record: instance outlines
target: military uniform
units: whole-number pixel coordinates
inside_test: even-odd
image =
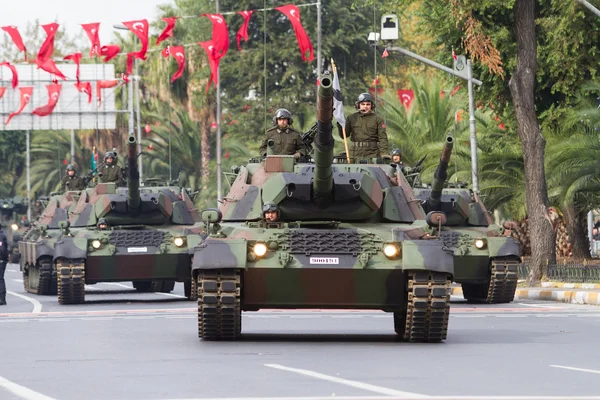
[[[85,189],[86,185],[84,180],[80,177],[76,176],[70,176],[67,174],[62,178],[61,183],[61,189],[63,192],[66,191],[81,190]]]
[[[118,184],[122,179],[121,168],[116,165],[109,165],[107,164],[102,167],[100,171],[103,175],[99,177],[99,182],[102,183],[115,182]]]
[[[8,260],[8,247],[7,238],[3,231],[0,225],[0,305],[6,305],[6,289],[4,276],[7,262]]]
[[[265,132],[265,137],[259,151],[261,155],[267,155],[268,140],[272,139],[274,142],[273,154],[280,155],[293,155],[298,152],[302,155],[306,155],[306,147],[302,139],[302,134],[294,128],[288,126],[285,130],[281,130],[277,127],[273,127]]]
[[[32,212],[31,210],[32,218],[33,220],[37,219],[43,212],[44,210],[44,206],[39,201],[35,201],[37,202],[32,206]]]
[[[384,120],[373,112],[363,114],[357,112],[350,115],[346,120],[346,134],[348,141],[348,147],[351,159],[366,159],[370,158],[381,157],[388,154],[388,140]],[[339,137],[343,138],[342,127],[338,124]]]

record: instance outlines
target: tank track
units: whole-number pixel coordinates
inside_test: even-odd
[[[150,292],[154,292],[169,293],[174,290],[175,282],[174,280],[152,280],[150,284]]]
[[[495,258],[491,263],[489,283],[483,284],[463,284],[463,295],[467,300],[492,304],[508,303],[514,300],[516,290],[518,281],[518,268],[519,262],[517,259],[505,258]]]
[[[57,262],[57,278],[58,300],[59,304],[81,304],[85,302],[85,264],[83,260],[78,260],[62,259]]]
[[[236,340],[241,334],[241,273],[237,270],[205,270],[199,271],[196,281],[198,297],[198,337],[205,340]]]
[[[410,271],[407,275],[407,306],[405,311],[394,313],[395,332],[405,340],[411,342],[439,342],[446,339],[448,327],[450,307],[451,277],[445,273],[426,271]]]
[[[52,261],[48,259],[49,260],[41,260],[34,266],[29,268],[27,274],[23,271],[23,282],[25,291],[39,295],[57,295],[57,277],[53,270],[53,266]],[[35,283],[32,285],[30,281],[30,274],[33,269],[38,269],[39,275],[37,286]]]
[[[198,294],[196,277],[191,277],[193,278],[188,281],[184,282],[184,293],[187,299],[191,301],[197,301],[198,297]]]

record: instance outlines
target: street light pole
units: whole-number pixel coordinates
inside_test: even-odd
[[[136,107],[137,129],[138,160],[139,178],[141,183],[143,182],[142,159],[142,146],[141,129],[140,106],[140,90],[139,86],[140,78],[138,70],[138,60],[136,56],[134,63],[135,73],[135,80],[134,78],[135,85]],[[136,40],[136,46],[137,44],[137,38]]]
[[[221,141],[221,105],[220,74],[220,69],[217,65],[216,74],[217,83],[216,92],[216,121],[217,127],[216,150],[217,178],[217,201],[218,199],[217,207],[221,204],[223,198],[222,193],[222,180]],[[219,0],[216,0],[216,13],[219,14]]]
[[[31,222],[31,187],[30,164],[30,130],[26,130],[26,176],[28,205],[27,214],[27,220]]]

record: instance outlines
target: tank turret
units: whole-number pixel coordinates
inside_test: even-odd
[[[128,191],[127,200],[127,206],[129,211],[133,211],[138,209],[140,205],[140,194],[139,190],[140,184],[140,178],[137,163],[137,141],[134,135],[129,135],[128,140],[128,159],[127,182]]]
[[[434,178],[432,182],[431,191],[428,198],[426,207],[428,211],[441,211],[441,201],[442,193],[447,176],[447,171],[454,143],[453,135],[448,134],[445,139],[444,146],[442,150],[439,163],[434,174]]]
[[[331,78],[327,77],[323,77],[318,88],[317,113],[317,131],[314,138],[314,177],[313,181],[314,201],[318,204],[326,204],[332,201],[333,177],[333,169],[332,169],[334,145],[334,139],[332,133],[333,105],[333,91]]]

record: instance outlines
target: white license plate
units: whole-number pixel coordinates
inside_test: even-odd
[[[339,264],[339,258],[337,257],[310,257],[310,264]]]
[[[128,247],[128,249],[127,249],[129,253],[144,253],[148,251],[147,247]]]

